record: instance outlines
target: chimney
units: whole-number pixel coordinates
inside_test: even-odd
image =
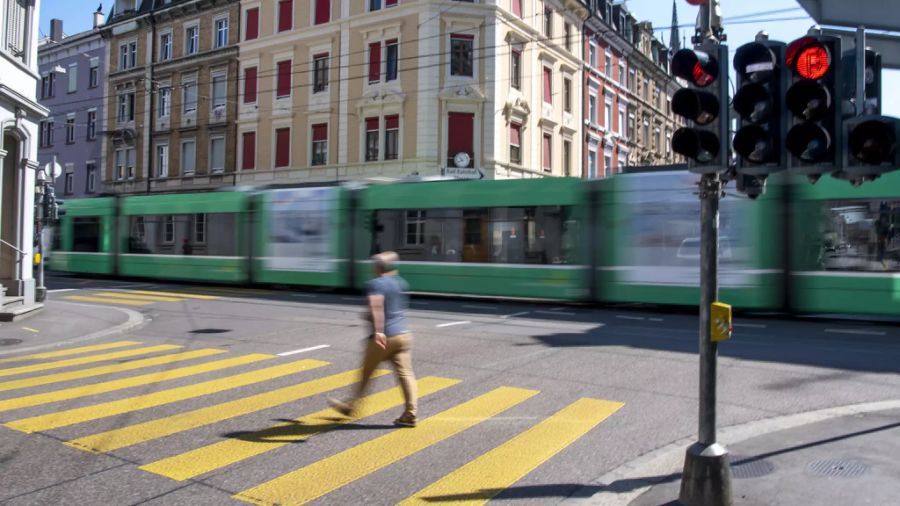
[[[103,25],[104,23],[104,16],[102,12],[98,10],[98,11],[94,12],[93,15],[93,28],[95,29]]]
[[[63,21],[59,19],[51,19],[50,37],[51,41],[56,42],[60,42],[63,37]]]

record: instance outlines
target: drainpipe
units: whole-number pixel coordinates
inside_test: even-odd
[[[153,163],[154,159],[152,142],[155,116],[153,109],[153,102],[152,97],[155,84],[154,75],[155,63],[154,59],[156,52],[157,30],[154,13],[152,11],[149,15],[151,27],[151,35],[149,60],[145,74],[147,81],[145,84],[145,113],[149,119],[147,120],[148,130],[144,133],[146,154],[146,194],[151,193],[151,180],[153,169]]]

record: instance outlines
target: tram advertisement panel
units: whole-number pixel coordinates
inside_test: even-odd
[[[268,232],[268,255],[264,260],[266,269],[280,271],[333,272],[337,269],[331,246],[335,243],[335,228],[332,224],[338,199],[337,188],[325,188],[305,188],[274,190],[267,193],[267,202],[266,225]]]

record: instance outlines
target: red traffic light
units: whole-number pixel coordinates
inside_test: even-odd
[[[702,51],[697,51],[689,49],[682,49],[673,55],[671,66],[673,74],[690,82],[695,86],[703,88],[708,86],[717,80],[719,76],[719,67],[716,58]]]
[[[831,55],[827,47],[812,37],[805,37],[795,41],[788,46],[787,53],[787,63],[801,78],[809,80],[818,80],[825,76],[831,68]]]

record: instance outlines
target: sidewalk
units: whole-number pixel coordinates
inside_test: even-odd
[[[0,325],[0,356],[49,348],[60,345],[96,339],[112,334],[124,332],[143,323],[143,316],[138,312],[122,308],[76,304],[48,299],[43,310],[29,318],[15,322],[5,322]]]
[[[728,446],[732,464],[734,505],[768,506],[812,504],[845,505],[878,505],[897,504],[900,496],[900,418],[900,408],[843,416],[758,436]],[[631,506],[679,505],[680,469],[633,501]]]

